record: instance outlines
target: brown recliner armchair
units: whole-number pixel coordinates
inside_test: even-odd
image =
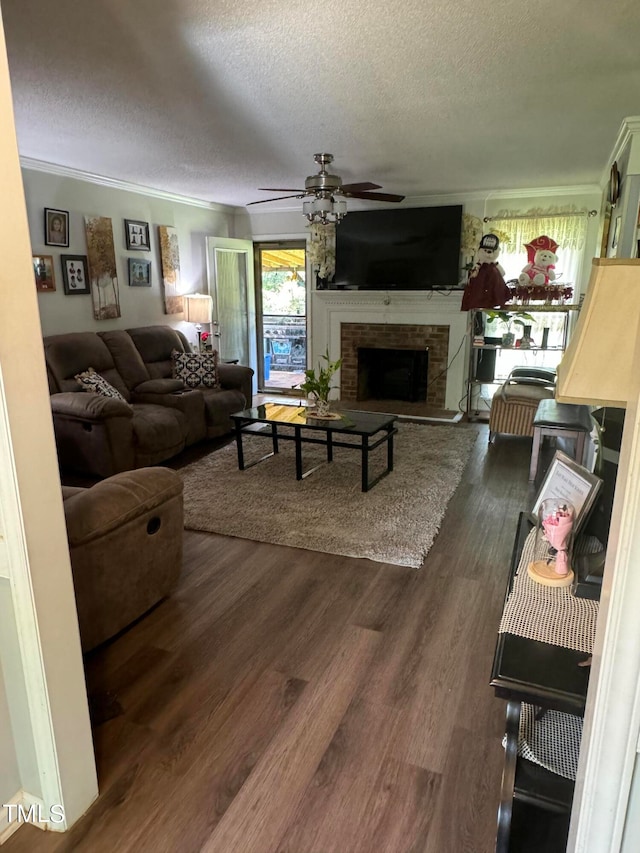
[[[89,488],[63,487],[63,498],[82,648],[85,653],[107,640],[129,625],[172,591],[178,580],[182,566],[183,520],[183,483],[179,475],[163,466],[119,473]]]

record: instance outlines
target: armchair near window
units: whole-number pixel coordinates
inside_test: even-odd
[[[490,444],[498,433],[503,433],[521,436],[533,437],[534,431],[533,422],[540,400],[554,398],[556,373],[553,369],[530,367],[515,367],[507,379],[494,395],[491,406],[489,424],[489,442]]]

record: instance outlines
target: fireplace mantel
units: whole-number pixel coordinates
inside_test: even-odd
[[[446,388],[446,408],[457,412],[461,400],[466,399],[465,382],[468,356],[467,313],[460,310],[462,295],[460,291],[448,292],[430,291],[426,292],[346,291],[313,291],[311,306],[311,330],[310,365],[315,367],[327,348],[332,361],[340,357],[341,337],[340,328],[343,323],[383,324],[413,324],[449,326],[448,370]],[[337,372],[334,383],[339,386],[341,376]]]

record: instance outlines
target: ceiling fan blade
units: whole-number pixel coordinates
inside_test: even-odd
[[[342,190],[351,193],[356,192],[360,192],[370,190],[380,189],[382,185],[378,185],[370,182],[362,182],[358,183],[342,184]]]
[[[386,193],[364,192],[345,193],[349,197],[361,199],[366,199],[380,201],[401,202],[406,196]]]
[[[247,205],[258,204],[281,200],[293,198],[300,198],[304,196],[297,195],[291,195],[273,198],[260,200],[247,203]]]
[[[258,188],[259,191],[266,191],[289,192],[304,193],[307,191],[303,189],[291,188]]]

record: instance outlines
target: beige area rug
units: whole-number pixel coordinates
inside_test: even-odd
[[[478,432],[464,426],[400,424],[394,440],[394,471],[366,493],[361,492],[360,452],[336,447],[332,464],[326,464],[326,449],[312,445],[303,445],[303,471],[323,462],[307,479],[296,481],[294,447],[292,441],[280,441],[280,453],[244,471],[238,471],[235,442],[178,471],[184,479],[185,528],[406,566],[419,567],[435,539],[448,503],[459,483]],[[268,438],[244,436],[245,464],[271,451],[271,443]],[[370,459],[370,478],[386,466],[386,445],[376,448]]]

